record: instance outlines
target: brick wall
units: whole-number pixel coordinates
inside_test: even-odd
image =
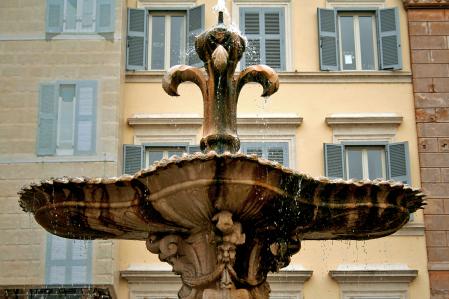
[[[408,11],[410,42],[415,99],[416,117],[418,135],[422,186],[428,196],[428,207],[424,210],[425,218],[431,292],[431,299],[449,299],[449,9],[430,7],[426,7],[427,4],[434,4],[433,1],[415,1],[416,7],[409,7]]]

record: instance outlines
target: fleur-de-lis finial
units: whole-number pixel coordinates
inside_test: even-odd
[[[195,47],[196,51],[203,62],[206,74],[202,69],[184,65],[178,65],[171,68],[163,78],[163,88],[170,96],[179,96],[177,89],[181,83],[189,81],[195,83],[200,89],[202,93],[204,106],[203,135],[201,142],[201,150],[207,152],[212,150],[220,153],[227,151],[234,153],[239,150],[240,144],[237,134],[237,103],[240,92],[244,85],[250,82],[260,83],[263,87],[263,96],[269,96],[275,93],[279,87],[278,75],[273,69],[265,65],[250,66],[241,72],[238,77],[234,77],[235,70],[245,51],[246,45],[245,39],[236,32],[228,30],[223,23],[223,12],[219,11],[219,21],[217,26],[203,33],[196,38]]]

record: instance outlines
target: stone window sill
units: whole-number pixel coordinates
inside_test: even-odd
[[[362,83],[382,83],[411,84],[412,82],[412,77],[411,72],[399,71],[392,72],[388,71],[375,71],[363,72],[365,71],[349,72],[278,72],[281,84],[295,84],[299,83],[320,84]],[[160,83],[166,71],[127,71],[125,83]]]

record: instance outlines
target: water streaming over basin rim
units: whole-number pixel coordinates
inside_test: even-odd
[[[373,181],[331,180],[327,178],[314,178],[284,167],[275,162],[253,156],[226,153],[221,155],[211,152],[207,154],[198,153],[162,160],[132,176],[128,175],[114,178],[63,178],[46,180],[23,187],[19,193],[21,206],[24,211],[33,213],[38,223],[51,233],[67,238],[80,239],[111,238],[145,240],[149,233],[183,233],[209,227],[213,216],[220,210],[227,210],[253,235],[280,233],[284,235],[296,235],[302,239],[372,239],[392,234],[409,221],[409,214],[424,206],[424,195],[420,190],[397,182],[377,180]]]

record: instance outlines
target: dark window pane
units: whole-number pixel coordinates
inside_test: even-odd
[[[368,149],[368,165],[369,179],[384,178],[382,161],[385,161],[383,160],[384,150],[382,149]]]
[[[148,164],[149,165],[153,164],[155,161],[160,161],[163,157],[163,151],[149,151],[149,155]]]
[[[361,55],[362,70],[375,70],[374,53],[373,30],[373,18],[370,16],[359,16],[360,33]]]
[[[341,41],[342,57],[342,62],[343,70],[355,70],[356,68],[355,50],[354,31],[354,22],[352,16],[342,16],[339,18],[340,24]]]
[[[170,157],[174,155],[178,156],[182,156],[183,152],[184,153],[186,152],[183,150],[171,150],[169,151],[168,152],[168,157]]]
[[[348,177],[349,179],[353,178],[354,179],[363,179],[363,173],[362,154],[362,150],[360,149],[349,149],[347,150],[348,170]]]
[[[182,50],[183,32],[185,31],[184,26],[184,16],[171,16],[171,33],[170,56],[170,66],[181,64],[182,62],[181,56]]]
[[[165,16],[153,16],[152,21],[152,31],[151,54],[151,69],[164,69],[164,65],[165,59],[164,60],[165,50]]]

